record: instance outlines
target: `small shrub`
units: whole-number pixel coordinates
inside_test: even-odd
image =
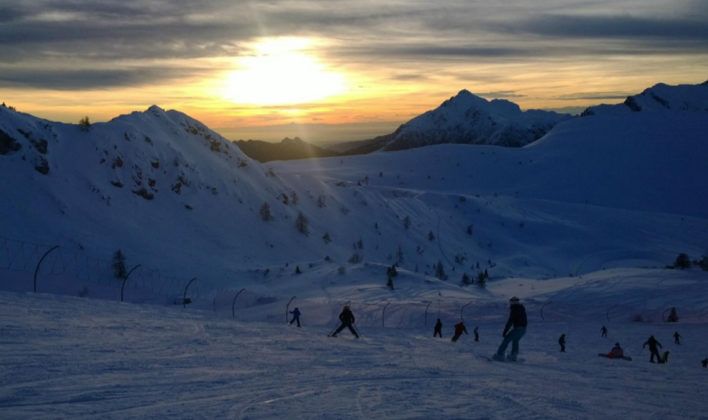
[[[261,205],[261,206],[259,210],[259,214],[262,220],[268,222],[266,221],[271,221],[273,218],[270,207],[269,203],[265,202]]]
[[[80,119],[78,124],[81,130],[83,131],[87,131],[90,129],[91,125],[91,124],[90,120],[88,116],[85,116]]]
[[[309,234],[309,222],[302,212],[299,212],[295,222],[295,226],[298,231],[299,232],[306,236],[310,235]]]
[[[680,253],[676,258],[673,266],[674,268],[683,269],[687,269],[691,267],[691,263],[690,259],[687,254],[683,253]]]
[[[113,258],[112,266],[114,277],[119,280],[121,280],[125,278],[127,274],[126,261],[126,257],[120,249],[114,253]]]

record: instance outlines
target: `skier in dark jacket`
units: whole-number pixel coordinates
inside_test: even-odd
[[[561,334],[561,335],[559,338],[558,342],[560,346],[560,352],[565,352],[566,339],[566,335],[565,334]]]
[[[519,342],[526,332],[527,322],[527,318],[525,308],[520,302],[518,297],[512,297],[510,300],[510,312],[509,317],[502,334],[504,338],[493,358],[494,360],[503,361],[505,357],[505,352],[508,345],[512,342],[512,349],[507,359],[511,361],[516,361],[519,350]]]
[[[479,342],[479,336],[478,327],[476,326],[473,331],[474,336],[474,340],[475,342]]]
[[[293,317],[289,324],[291,325],[296,322],[297,323],[297,327],[300,328],[301,326],[300,321],[300,317],[301,313],[299,309],[300,308],[295,307],[293,311],[290,311],[290,312],[293,316]]]
[[[608,329],[603,325],[601,329],[601,337],[607,337]]]
[[[452,342],[456,342],[460,337],[463,333],[468,335],[468,333],[464,324],[463,321],[458,322],[460,323],[455,324],[454,329],[454,334],[451,340]]]
[[[355,323],[355,318],[349,306],[345,305],[342,311],[339,316],[341,324],[335,331],[331,336],[334,337],[345,328],[348,328],[353,335],[357,338],[359,338],[359,335],[353,327],[354,321]]]
[[[442,338],[442,323],[440,319],[438,318],[434,327],[434,337],[438,337]]]
[[[679,345],[681,344],[680,339],[681,339],[681,335],[676,331],[673,335],[675,344]]]
[[[662,358],[657,349],[662,347],[661,343],[657,341],[653,335],[642,345],[644,349],[648,345],[651,353],[650,358],[650,363],[655,363],[654,358],[656,358],[659,363],[662,363]]]

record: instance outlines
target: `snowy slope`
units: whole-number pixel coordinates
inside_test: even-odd
[[[443,339],[432,339],[430,329],[420,323],[403,328],[356,322],[363,338],[358,341],[345,334],[336,339],[325,336],[334,323],[318,328],[307,323],[300,329],[274,323],[233,321],[210,311],[128,304],[77,298],[0,292],[0,327],[3,332],[3,358],[0,370],[0,410],[5,418],[224,418],[539,418],[700,418],[706,412],[702,389],[707,371],[699,366],[708,345],[705,323],[632,323],[620,318],[597,316],[598,293],[585,293],[584,287],[572,287],[573,278],[555,282],[556,294],[574,292],[572,311],[553,311],[554,302],[545,307],[545,321],[536,309],[529,310],[530,328],[521,343],[522,363],[492,363],[483,358],[493,353],[500,339],[506,307],[496,307],[497,319],[483,319],[489,308],[472,306],[466,315],[468,329],[478,325],[481,339],[478,343],[464,335],[458,343],[449,342],[453,321],[444,318]],[[673,271],[656,272],[615,273],[588,280],[587,290],[602,290],[602,295],[624,294],[684,307],[688,302],[674,292],[683,287],[706,296],[706,278],[678,279]],[[651,333],[671,352],[669,365],[648,364],[648,353],[641,345]],[[607,351],[618,340],[634,362],[601,359],[596,354]],[[559,353],[556,341],[560,333],[567,333],[568,353]],[[647,276],[652,284],[664,283],[663,296],[644,287]],[[671,336],[677,329],[683,337],[683,344],[674,346]],[[609,327],[609,338],[600,338],[599,329],[603,324]],[[361,306],[352,306],[357,316]]]

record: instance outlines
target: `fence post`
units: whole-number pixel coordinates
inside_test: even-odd
[[[424,326],[427,327],[427,322],[428,310],[432,303],[433,302],[428,302],[426,306],[425,311]]]
[[[123,280],[121,287],[120,300],[120,302],[123,302],[124,298],[124,288],[126,284],[128,279],[133,272],[134,271],[142,265],[138,264],[131,269]]]
[[[462,306],[460,310],[460,320],[463,321],[464,321],[463,314],[464,309],[469,305],[475,301],[473,300],[470,301]]]
[[[54,246],[44,253],[44,254],[40,259],[36,266],[34,273],[33,282],[33,290],[35,294],[37,291],[37,277],[40,267],[41,264],[46,257],[53,251],[58,248],[59,248],[59,245],[55,245],[57,246]]]
[[[187,300],[186,302],[187,291],[190,285],[196,280],[197,280],[197,277],[194,277],[188,282],[184,289],[183,300],[183,308],[186,308]]]
[[[239,290],[234,297],[232,303],[232,319],[235,319],[235,308],[236,300],[240,294],[246,290],[247,289],[243,288]]]
[[[385,328],[385,315],[386,309],[390,304],[390,302],[387,302],[384,306],[382,312],[382,328]]]
[[[286,324],[288,321],[288,319],[289,307],[291,303],[296,297],[297,296],[292,296],[286,305],[286,309],[285,316]]]

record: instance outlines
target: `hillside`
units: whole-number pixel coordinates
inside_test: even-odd
[[[708,112],[708,81],[698,85],[679,85],[673,86],[661,83],[645,90],[640,94],[627,97],[623,103],[612,105],[601,105],[590,107],[583,112],[582,116],[599,115],[620,115],[633,112]]]
[[[277,143],[255,140],[239,140],[234,143],[248,156],[260,162],[266,162],[276,160],[287,160],[335,156],[339,154],[311,144],[296,137],[294,138],[286,138]]]

